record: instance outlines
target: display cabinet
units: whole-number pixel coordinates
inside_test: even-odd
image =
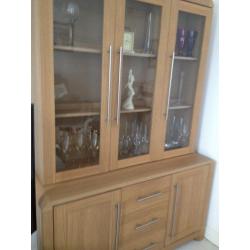
[[[34,0],[34,28],[33,33],[35,58],[34,63],[36,134],[36,162],[37,174],[44,185],[101,173],[139,164],[194,152],[201,100],[207,50],[208,46],[211,8],[184,1],[156,0],[71,0]]]
[[[164,105],[161,105],[161,126],[158,124],[159,129],[156,134],[156,138],[160,143],[157,144],[158,148],[155,153],[156,157],[171,157],[194,152],[196,149],[196,143],[199,121],[199,117],[202,101],[203,80],[204,80],[210,28],[211,20],[211,10],[203,6],[191,4],[183,1],[173,1],[172,10],[172,14],[169,40],[167,52],[166,63],[167,67],[165,68],[167,84],[163,85],[162,92],[164,97],[162,98]],[[160,107],[160,102],[156,105]]]
[[[167,43],[167,35],[169,23],[170,11],[170,1],[145,1],[121,0],[117,6],[115,46],[115,60],[113,89],[113,112],[114,122],[112,123],[111,144],[111,168],[116,169],[150,161],[152,158],[152,149],[154,146],[152,142],[153,132],[153,122],[156,116],[157,107],[155,102],[158,90],[162,82],[162,76],[164,60],[165,46]]]
[[[111,250],[125,249],[160,249],[171,250],[182,243],[192,239],[203,239],[214,165],[212,160],[196,153],[196,143],[201,105],[208,47],[212,8],[212,0],[32,0],[32,90],[34,100],[37,220],[39,249],[99,249]]]

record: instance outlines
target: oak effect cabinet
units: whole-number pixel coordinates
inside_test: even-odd
[[[196,144],[209,38],[212,9],[212,1],[205,0],[32,0],[32,96],[35,106],[35,150],[37,185],[37,204],[39,239],[40,249],[159,249],[172,248],[186,239],[199,238],[203,237],[213,165],[211,160],[196,153]]]

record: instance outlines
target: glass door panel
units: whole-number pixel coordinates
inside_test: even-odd
[[[121,51],[122,63],[121,77],[119,85],[120,95],[120,101],[119,105],[120,111],[120,119],[119,142],[118,158],[119,160],[141,155],[149,154],[149,151],[152,113],[153,98],[155,85],[156,67],[160,28],[161,7],[133,0],[126,0],[125,22],[123,44],[123,51]]]
[[[54,0],[54,71],[55,93],[56,141],[56,164],[57,172],[76,168],[96,165],[99,163],[100,133],[100,116],[102,61],[102,48],[103,18],[104,4],[103,0]]]
[[[193,107],[195,99],[197,78],[198,74],[201,48],[202,45],[203,33],[205,22],[205,18],[206,17],[181,11],[179,12],[178,27],[176,37],[176,41],[175,52],[173,53],[172,62],[171,77],[169,87],[168,109],[167,112],[167,131],[165,141],[164,149],[168,150],[185,147],[189,146],[189,140],[190,136],[193,112]]]

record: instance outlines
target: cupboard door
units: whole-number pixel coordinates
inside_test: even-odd
[[[181,1],[174,1],[172,8],[172,20],[170,34],[171,39],[168,48],[168,52],[167,65],[170,69],[166,69],[168,76],[169,82],[163,91],[166,106],[163,108],[162,115],[163,127],[162,131],[166,131],[161,136],[161,152],[167,157],[193,152],[195,148],[195,139],[197,131],[198,117],[201,104],[202,88],[204,77],[209,37],[211,9],[197,5]]]
[[[112,250],[116,239],[116,205],[119,200],[119,191],[112,192],[82,200],[58,206],[54,208],[54,228],[55,250],[70,250],[74,249],[91,250],[103,249],[104,250]]]
[[[196,169],[180,173],[173,176],[173,182],[171,203],[171,207],[169,215],[169,222],[167,242],[168,244],[189,235],[190,234],[202,230],[204,225],[204,216],[206,212],[207,203],[209,187],[210,183],[210,176],[211,166],[207,166],[201,167]]]
[[[109,159],[109,148],[105,145],[109,145],[111,111],[110,96],[110,88],[113,57],[114,9],[114,0],[53,0],[54,62],[55,116],[56,152],[56,179],[60,180],[97,173],[107,170]]]
[[[152,144],[152,124],[157,109],[154,104],[156,92],[156,89],[160,83],[161,68],[164,61],[164,48],[167,38],[167,32],[170,1],[154,0],[139,0],[121,0],[117,6],[116,31],[116,57],[115,62],[116,67],[114,73],[113,114],[114,119],[112,129],[112,167],[123,167],[151,160],[150,156]]]

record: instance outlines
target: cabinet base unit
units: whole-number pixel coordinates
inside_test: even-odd
[[[214,162],[207,157],[197,154],[191,154],[170,159],[138,165],[133,167],[76,180],[48,186],[41,185],[37,177],[37,189],[38,245],[40,250],[60,249],[71,250],[106,250],[163,249],[170,250],[187,241],[203,239],[214,167]]]

